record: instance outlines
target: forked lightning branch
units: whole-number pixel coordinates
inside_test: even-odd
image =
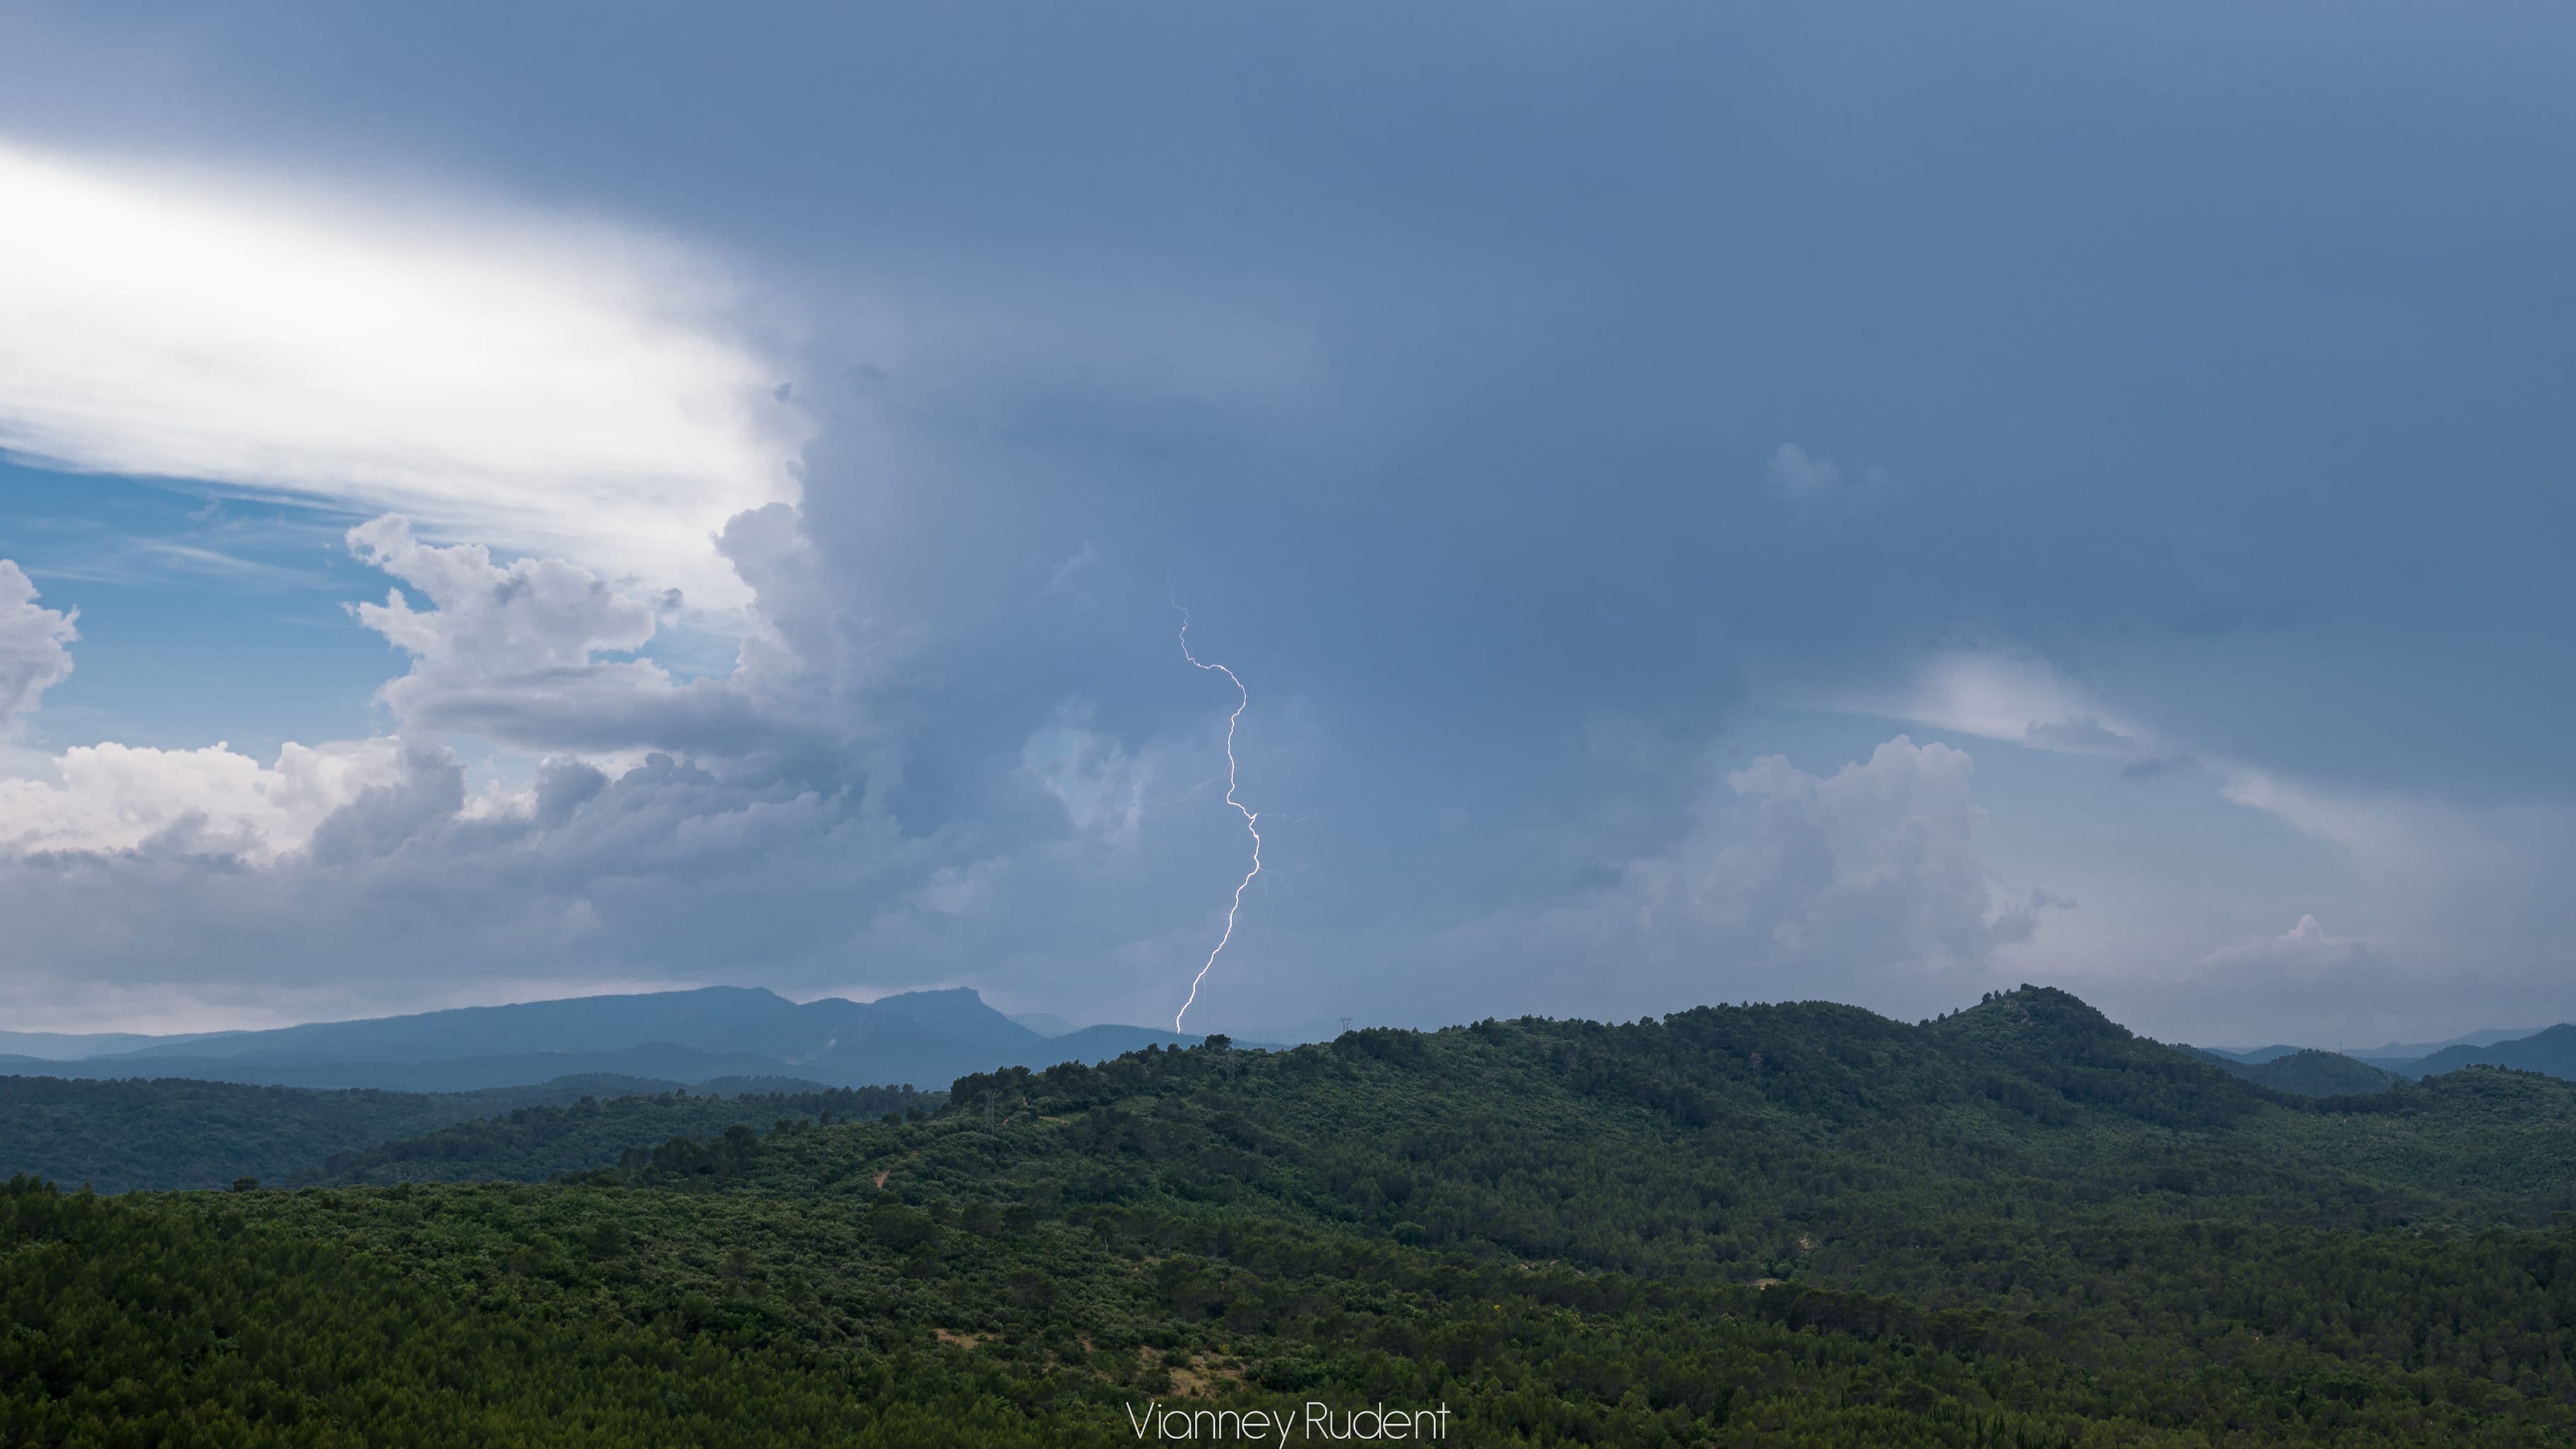
[[[1174,1031],[1180,1032],[1186,1012],[1194,1003],[1200,986],[1231,938],[1245,891],[1261,869],[1261,837],[1257,828],[1258,815],[1236,799],[1237,767],[1234,744],[1239,721],[1249,703],[1248,690],[1228,666],[1198,660],[1188,645],[1189,614],[1185,608],[1179,636],[1185,659],[1200,670],[1221,673],[1237,688],[1239,700],[1228,721],[1225,743],[1227,791],[1224,802],[1242,814],[1252,841],[1251,867],[1236,887],[1227,914],[1224,930],[1191,984],[1188,998],[1174,1017]]]

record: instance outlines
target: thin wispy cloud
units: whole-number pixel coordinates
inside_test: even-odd
[[[1098,551],[1087,541],[1081,548],[1058,564],[1050,574],[1049,592],[1061,592],[1080,574],[1098,566]]]
[[[2002,647],[1942,650],[1924,656],[1901,673],[1857,689],[1821,692],[1816,701],[1826,707],[1921,723],[1956,732],[2058,752],[2132,758],[2153,758],[2156,736],[2038,657]]]
[[[330,586],[328,573],[316,568],[297,568],[220,549],[170,540],[128,537],[109,539],[75,553],[54,554],[43,559],[42,571],[50,580],[135,586],[218,586],[241,590],[315,589]]]
[[[1766,465],[1764,476],[1769,491],[1804,514],[1838,514],[1852,510],[1897,491],[1897,480],[1883,468],[1874,465],[1846,468],[1834,458],[1813,454],[1794,443],[1783,443],[1773,452]]]

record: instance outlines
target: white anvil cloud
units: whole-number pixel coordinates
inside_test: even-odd
[[[682,589],[692,604],[725,610],[749,595],[709,542],[733,514],[798,495],[792,462],[806,424],[779,394],[782,371],[733,334],[722,276],[677,248],[613,229],[438,209],[435,219],[235,178],[45,154],[0,144],[0,449],[70,470],[197,480],[368,512],[401,510],[427,534],[577,560],[604,577]]]

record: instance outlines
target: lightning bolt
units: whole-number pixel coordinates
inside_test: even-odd
[[[1226,665],[1199,661],[1190,649],[1187,640],[1190,613],[1184,608],[1179,637],[1185,659],[1199,670],[1221,673],[1238,689],[1239,703],[1229,717],[1225,746],[1227,763],[1225,803],[1243,814],[1253,845],[1251,867],[1235,889],[1223,933],[1193,980],[1187,1000],[1174,1019],[1175,1033],[1182,1030],[1182,1022],[1209,970],[1230,941],[1245,891],[1261,870],[1261,837],[1257,828],[1258,815],[1236,799],[1236,759],[1233,746],[1238,722],[1249,703],[1248,691],[1239,679]]]

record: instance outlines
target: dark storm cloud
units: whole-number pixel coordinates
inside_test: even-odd
[[[404,733],[619,760],[551,769],[523,817],[409,817],[404,848],[354,824],[318,831],[312,858],[227,901],[171,896],[215,919],[187,970],[210,979],[283,943],[265,908],[415,956],[515,945],[488,959],[821,985],[971,979],[1052,1009],[1142,1015],[1199,955],[1236,846],[1202,794],[1223,707],[1172,642],[1175,601],[1248,684],[1245,791],[1277,826],[1273,872],[1217,1003],[1240,1020],[1305,1018],[1324,994],[1427,1015],[1584,1007],[1583,959],[1623,959],[1635,1008],[1812,989],[1971,997],[1999,953],[2048,935],[2048,881],[2005,881],[1977,846],[1976,774],[1933,743],[1741,784],[1715,763],[1760,679],[1815,697],[1864,693],[1971,639],[2085,680],[2154,740],[2082,716],[2033,720],[2011,739],[2119,760],[2140,780],[2187,763],[2293,775],[2332,795],[2562,810],[2576,781],[2557,723],[2576,702],[2557,552],[2571,505],[2547,480],[2576,439],[2553,388],[2571,203],[2526,179],[2564,169],[2566,23],[2534,16],[2510,45],[2431,17],[2200,6],[2071,22],[2007,6],[1978,12],[1346,7],[1271,13],[1032,8],[983,22],[954,11],[614,12],[624,63],[595,64],[601,13],[510,11],[507,47],[455,13],[92,21],[50,11],[46,61],[0,60],[0,122],[135,142],[173,135],[342,171],[383,160],[661,223],[730,253],[761,283],[745,323],[801,349],[794,395],[819,421],[800,505],[737,519],[723,545],[761,601],[736,668],[685,682],[625,655],[650,619],[425,590],[417,648],[382,697]],[[1938,830],[1895,865],[1872,840],[1880,788],[1938,800]],[[179,869],[143,857],[49,866],[68,893]],[[162,102],[58,79],[115,72],[150,34]],[[2504,905],[2482,950],[2501,962],[2548,939]],[[2335,969],[2403,971],[2420,943],[2379,945]]]

